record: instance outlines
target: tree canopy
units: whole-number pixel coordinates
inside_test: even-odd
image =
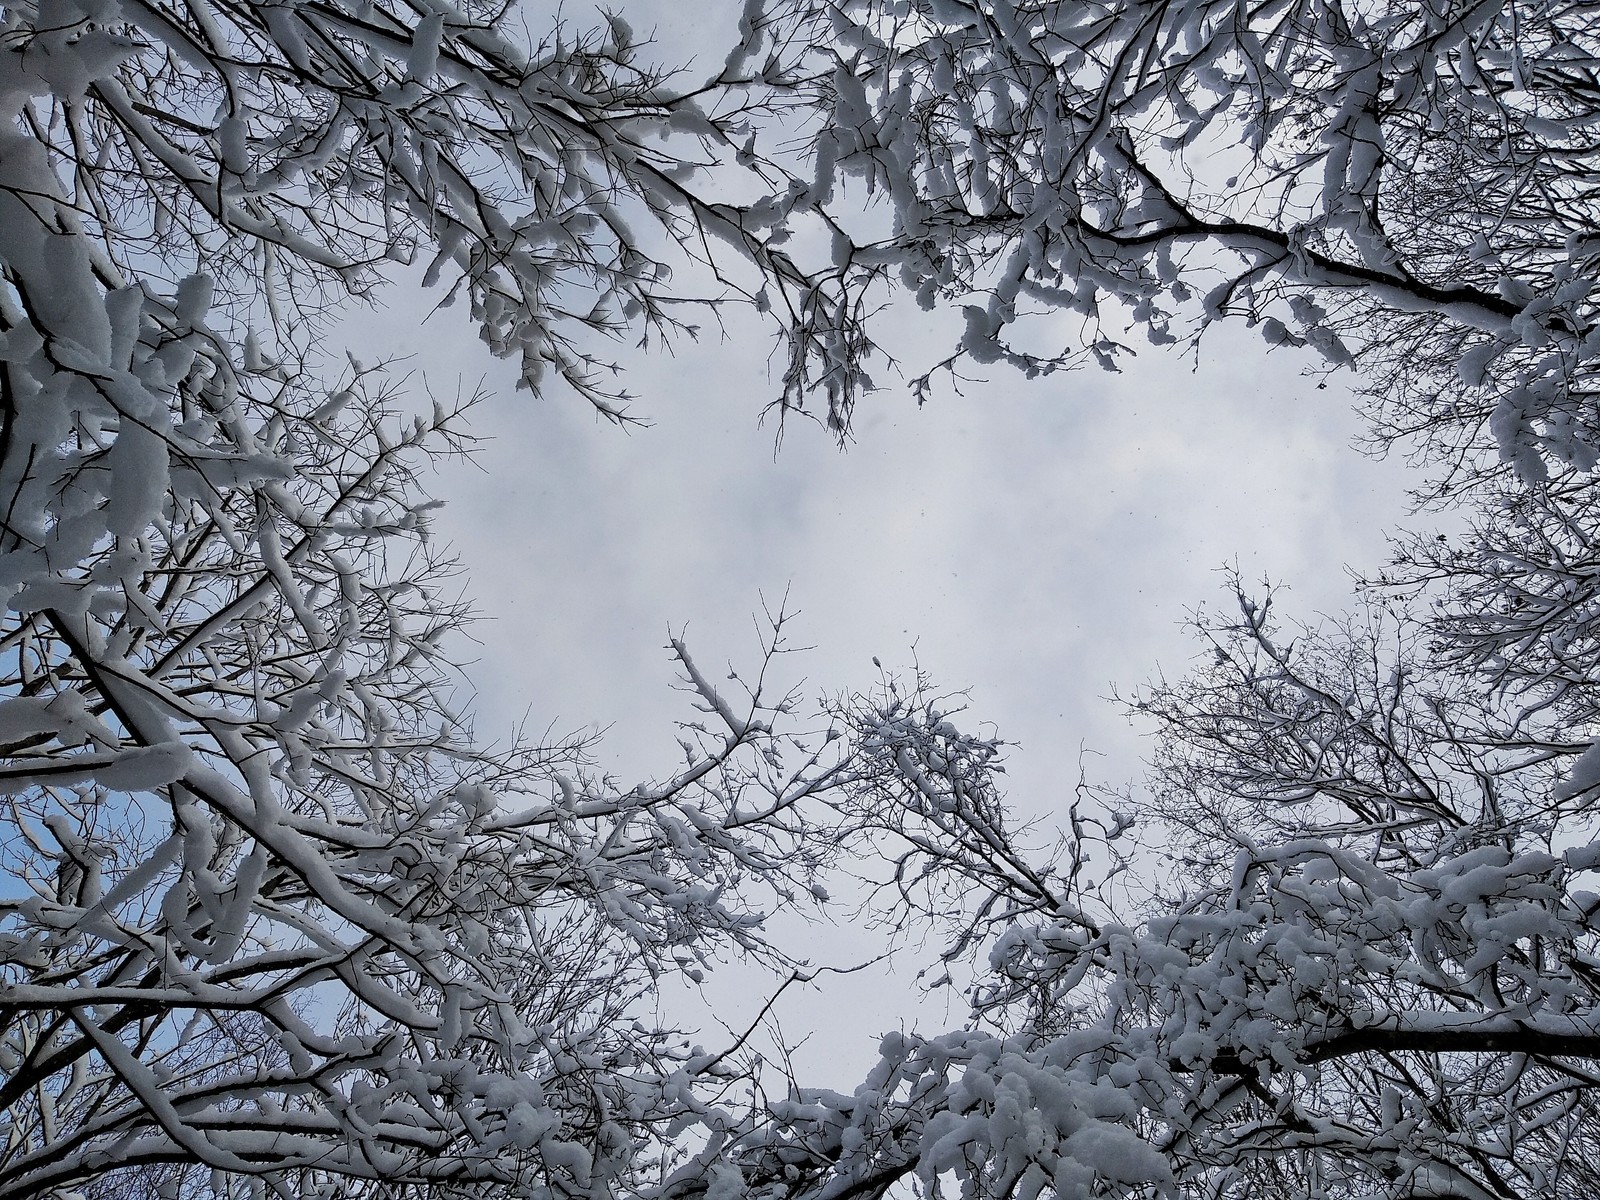
[[[906,1184],[964,1196],[1591,1197],[1600,1185],[1596,815],[1600,769],[1594,285],[1600,38],[1588,6],[1008,0],[750,0],[736,49],[713,79],[686,84],[649,68],[621,16],[590,32],[476,2],[28,0],[0,8],[0,829],[0,1191],[9,1196],[473,1196],[853,1200]],[[693,306],[752,303],[787,345],[777,404],[845,431],[870,381],[873,307],[895,287],[964,312],[961,341],[914,383],[1006,363],[1032,375],[1129,356],[1123,326],[1161,347],[1233,316],[1358,376],[1377,445],[1417,457],[1421,498],[1470,515],[1466,536],[1404,538],[1343,621],[1300,627],[1237,581],[1228,616],[1196,619],[1204,665],[1127,699],[1156,737],[1144,783],[1082,790],[1048,853],[1029,848],[1006,811],[999,740],[966,733],[930,681],[913,676],[803,712],[768,681],[789,617],[769,612],[765,662],[717,683],[673,642],[691,702],[680,764],[652,783],[617,785],[581,741],[484,747],[457,706],[447,640],[465,618],[418,479],[421,462],[470,448],[470,405],[416,405],[376,366],[329,343],[339,303],[372,295],[394,263],[415,263],[535,392],[564,389],[625,420],[596,338],[672,336]],[[708,1049],[650,1016],[660,980],[735,952],[793,969],[762,923],[773,905],[827,901],[829,879],[871,858],[889,867],[874,902],[890,923],[938,932],[972,1009],[958,1030],[888,1036],[870,1076],[848,1095],[778,1077],[745,1036]]]

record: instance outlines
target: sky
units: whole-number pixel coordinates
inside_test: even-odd
[[[796,665],[808,697],[872,685],[879,670],[919,664],[944,688],[970,690],[969,728],[990,722],[1009,743],[1010,797],[1021,812],[1046,818],[1065,807],[1081,770],[1109,784],[1139,779],[1149,742],[1106,697],[1162,672],[1181,675],[1195,650],[1182,625],[1196,605],[1223,606],[1222,568],[1287,586],[1281,608],[1304,619],[1344,610],[1352,593],[1346,567],[1374,569],[1385,559],[1384,535],[1407,517],[1405,468],[1364,458],[1349,446],[1359,427],[1346,390],[1303,376],[1308,361],[1237,326],[1212,330],[1196,356],[1150,347],[1115,376],[1092,370],[1029,381],[1006,369],[918,409],[903,381],[887,375],[858,412],[854,443],[842,453],[822,428],[794,422],[775,451],[775,427],[760,414],[779,390],[768,332],[751,318],[664,355],[622,354],[649,428],[626,431],[598,422],[580,399],[515,391],[511,365],[491,360],[464,320],[448,310],[422,324],[426,300],[402,284],[350,328],[363,353],[410,354],[409,367],[438,392],[487,387],[474,431],[488,439],[473,464],[450,464],[432,484],[447,505],[437,526],[468,568],[465,590],[481,613],[470,669],[480,736],[603,728],[602,761],[624,779],[658,777],[676,762],[675,721],[692,715],[674,683],[667,638],[682,631],[702,667],[754,665],[760,652],[754,616],[787,593],[796,639],[814,647]],[[960,1011],[916,1000],[914,947],[889,965],[785,996],[777,1009],[789,1037],[819,1029],[799,1061],[841,1087],[869,1061],[877,1035],[904,1024],[959,1021]],[[910,376],[948,353],[958,326],[897,304],[882,326]],[[765,993],[735,972],[669,1004],[712,1007],[735,1028],[760,1008]],[[877,944],[857,931],[800,930],[815,961],[843,965],[869,957]],[[696,6],[704,24],[654,21],[661,58],[716,44],[719,25]],[[622,8],[641,32],[653,24],[637,3]]]

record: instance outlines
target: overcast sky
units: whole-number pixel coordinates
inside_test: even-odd
[[[1118,375],[1089,371],[1029,382],[1006,370],[919,410],[896,378],[860,408],[854,446],[842,454],[822,429],[796,423],[774,456],[774,427],[757,419],[775,392],[766,333],[755,322],[635,363],[628,383],[653,427],[629,433],[598,423],[581,400],[514,392],[510,367],[492,360],[453,310],[418,327],[416,298],[396,288],[385,313],[357,318],[352,327],[365,352],[403,352],[438,391],[485,382],[493,394],[476,427],[490,439],[474,466],[448,468],[434,486],[449,503],[440,524],[471,572],[466,589],[483,615],[474,680],[480,734],[501,736],[526,717],[530,730],[608,727],[603,758],[622,777],[661,775],[675,764],[674,720],[688,715],[664,647],[669,632],[686,628],[691,649],[705,666],[755,663],[759,649],[751,615],[788,590],[797,637],[816,647],[801,663],[810,695],[872,684],[874,655],[891,667],[917,660],[942,686],[971,688],[970,723],[991,722],[1015,748],[1008,763],[1013,799],[1030,813],[1051,813],[1070,799],[1083,747],[1091,774],[1109,783],[1139,778],[1143,743],[1105,694],[1185,669],[1194,647],[1180,626],[1193,606],[1225,604],[1218,572],[1225,563],[1289,586],[1284,609],[1307,618],[1345,608],[1351,591],[1345,565],[1373,568],[1384,558],[1383,533],[1405,518],[1405,469],[1364,459],[1348,446],[1358,427],[1347,392],[1302,377],[1305,361],[1240,329],[1218,329],[1194,359],[1150,347]],[[866,1062],[875,1037],[907,1014],[915,962],[865,975],[816,997],[785,998],[787,1032],[849,1006],[852,1032],[830,1029],[815,1060],[847,1072]],[[910,309],[889,314],[896,347],[912,369],[942,357],[951,327]],[[663,58],[687,42],[681,25],[658,26]],[[829,934],[815,954],[846,960],[856,945]],[[693,32],[694,45],[711,43],[710,24]],[[753,1014],[761,996],[728,1001]]]

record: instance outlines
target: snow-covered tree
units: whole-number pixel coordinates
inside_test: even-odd
[[[942,923],[950,932],[941,973],[956,975],[977,951],[969,988],[973,1021],[953,1032],[888,1036],[879,1065],[853,1094],[799,1089],[728,1153],[749,1193],[767,1197],[882,1196],[901,1181],[960,1196],[1455,1198],[1585,1197],[1595,1193],[1600,1042],[1600,841],[1596,840],[1593,671],[1544,669],[1553,650],[1508,625],[1493,675],[1477,670],[1485,615],[1475,590],[1512,576],[1526,593],[1529,625],[1567,599],[1552,573],[1527,562],[1431,552],[1456,574],[1375,588],[1356,618],[1315,628],[1280,629],[1267,598],[1238,593],[1233,616],[1197,618],[1207,660],[1192,676],[1135,695],[1129,711],[1157,726],[1150,778],[1137,790],[1080,789],[1056,844],[1040,847],[1007,825],[995,743],[961,736],[925,699],[860,704],[851,715],[868,756],[855,794],[890,869],[882,902],[891,920]],[[1566,626],[1575,666],[1588,635]]]
[[[1465,534],[1406,538],[1346,621],[1290,628],[1274,618],[1272,597],[1237,589],[1228,615],[1197,618],[1204,665],[1134,696],[1130,715],[1155,725],[1157,751],[1144,786],[1084,791],[1052,847],[1007,829],[993,745],[961,738],[926,708],[868,705],[855,714],[880,773],[862,777],[882,798],[878,846],[889,862],[886,916],[952,922],[943,976],[976,952],[972,1023],[954,1034],[888,1037],[879,1066],[854,1095],[799,1091],[729,1155],[747,1187],[766,1196],[879,1196],[902,1180],[968,1197],[1117,1196],[1495,1198],[1594,1195],[1600,1050],[1600,858],[1595,466],[1600,427],[1594,397],[1599,37],[1586,6],[848,0],[825,8],[778,4],[820,49],[813,79],[830,118],[817,127],[811,203],[842,205],[877,196],[894,216],[889,235],[840,252],[897,274],[925,305],[963,304],[967,330],[943,370],[1005,362],[1036,375],[1089,359],[1116,366],[1126,325],[1158,345],[1199,338],[1207,324],[1234,314],[1258,325],[1269,346],[1306,345],[1357,376],[1379,447],[1404,447],[1431,476],[1418,491],[1465,501]]]
[[[0,948],[0,1195],[41,1196],[609,1195],[646,1189],[687,1127],[715,1125],[737,1058],[703,1051],[649,1024],[655,981],[727,954],[766,955],[759,909],[805,897],[841,836],[824,798],[848,781],[855,744],[792,724],[788,701],[752,683],[735,705],[675,650],[704,721],[686,732],[684,763],[661,781],[626,789],[593,768],[581,743],[482,748],[455,711],[445,646],[465,618],[414,476],[422,456],[466,448],[460,405],[414,414],[379,366],[333,353],[323,340],[340,299],[372,295],[390,262],[416,262],[535,390],[558,379],[609,416],[622,415],[592,339],[630,330],[652,340],[682,328],[686,301],[667,283],[674,260],[730,271],[727,295],[758,287],[795,336],[790,405],[811,385],[844,394],[860,384],[828,341],[851,321],[836,276],[805,277],[780,250],[770,170],[742,150],[751,120],[791,91],[781,62],[678,90],[644,67],[620,17],[598,33],[524,29],[501,5],[21,0],[0,6]],[[715,169],[753,179],[743,206],[698,196]]]
[[[1309,345],[1332,369],[1359,364],[1380,444],[1422,433],[1440,462],[1469,477],[1481,468],[1485,440],[1528,479],[1564,462],[1592,466],[1600,445],[1594,399],[1597,153],[1600,41],[1587,3],[1434,4],[1400,0],[1358,5],[1309,0],[847,0],[829,5],[767,0],[777,26],[808,31],[818,100],[828,112],[815,137],[810,203],[870,195],[894,213],[889,236],[843,248],[838,257],[896,274],[924,305],[961,304],[967,328],[947,369],[1007,361],[1034,375],[1089,359],[1114,368],[1136,330],[1156,346],[1188,340],[1223,315],[1243,315],[1272,346]]]
[[[531,37],[496,5],[29,0],[0,9],[0,751],[0,1195],[413,1195],[854,1200],[907,1181],[968,1196],[1592,1197],[1597,1180],[1597,831],[1594,334],[1596,39],[1582,4],[1374,5],[932,0],[751,3],[740,48],[712,81],[679,89],[643,67],[626,22]],[[593,768],[583,744],[479,746],[455,708],[443,644],[464,619],[414,475],[421,456],[466,449],[462,409],[410,414],[381,369],[323,345],[331,309],[378,286],[389,262],[418,263],[536,390],[558,379],[610,416],[622,411],[594,338],[631,329],[656,339],[686,321],[668,269],[692,262],[784,323],[786,408],[819,395],[837,429],[864,386],[866,288],[885,276],[966,311],[951,370],[1006,360],[1033,373],[1122,354],[1118,320],[1174,342],[1230,312],[1361,372],[1380,444],[1410,436],[1445,488],[1471,484],[1479,524],[1462,540],[1406,542],[1355,620],[1286,635],[1263,598],[1199,624],[1208,664],[1133,701],[1160,739],[1148,788],[1083,791],[1049,846],[1007,820],[997,741],[963,733],[923,680],[841,700],[808,728],[764,675],[717,686],[674,644],[698,722],[672,775],[627,789]],[[658,980],[730,954],[770,957],[759,910],[823,893],[817,873],[854,852],[881,856],[883,918],[948,932],[934,976],[967,980],[974,1019],[953,1033],[890,1035],[872,1075],[850,1094],[800,1087],[772,1100],[739,1038],[708,1051],[646,1019]],[[814,159],[806,182],[760,152],[761,120],[793,136],[811,104]],[[784,248],[805,223],[828,234],[832,265],[807,270]],[[846,211],[862,194],[887,196],[894,228],[874,242]],[[1077,317],[1076,342],[1041,319],[1042,347],[1023,343],[1028,312]]]
[[[0,1181],[7,1195],[130,1194],[124,1171],[139,1170],[152,1189],[213,1183],[224,1196],[263,1185],[283,1194],[360,1194],[359,1180],[392,1190],[423,1184],[603,1192],[648,1165],[653,1122],[692,1118],[729,1069],[635,1021],[633,1003],[657,978],[733,950],[763,954],[758,928],[735,898],[740,877],[803,890],[820,859],[785,813],[837,779],[839,758],[806,754],[785,772],[760,699],[738,714],[679,656],[713,722],[679,774],[654,786],[622,790],[591,771],[580,743],[480,751],[449,705],[453,679],[439,654],[463,615],[446,594],[450,567],[427,544],[427,508],[410,486],[413,461],[459,414],[402,422],[386,411],[369,373],[340,385],[354,393],[336,414],[293,380],[273,383],[267,400],[205,388],[195,406],[260,457],[265,479],[221,482],[181,468],[150,527],[104,538],[71,569],[29,582],[12,603],[0,716],[6,753],[0,1064],[6,1126]]]

